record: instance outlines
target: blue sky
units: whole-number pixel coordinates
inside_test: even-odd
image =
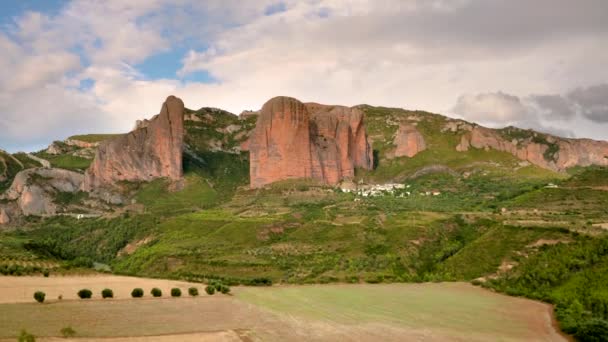
[[[4,1],[0,3],[0,23],[5,24],[13,20],[13,18],[18,17],[27,11],[43,12],[51,15],[58,13],[61,9],[69,0],[19,0],[17,1]]]
[[[287,94],[305,101],[350,105],[363,103],[428,110],[494,127],[513,125],[569,136],[608,139],[608,47],[607,1],[537,0],[533,2],[521,0],[386,0],[380,1],[290,0],[205,0],[94,1],[90,0],[0,1],[0,147],[11,151],[39,149],[51,142],[74,134],[129,131],[136,120],[156,115],[164,99],[171,94],[181,97],[189,108],[208,106],[223,108],[238,114],[242,110],[258,109],[268,98]]]

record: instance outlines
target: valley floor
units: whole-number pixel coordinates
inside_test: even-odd
[[[233,287],[233,295],[205,296],[202,284],[195,284],[202,296],[194,298],[188,297],[186,289],[194,284],[163,280],[112,276],[92,276],[88,277],[0,277],[0,339],[13,340],[22,328],[39,337],[38,341],[59,341],[60,330],[68,326],[76,331],[77,340],[117,342],[152,341],[283,341],[287,340],[326,341],[370,341],[374,340],[395,341],[566,341],[554,327],[551,307],[543,303],[501,295],[462,283],[318,285],[301,286]],[[71,295],[81,288],[94,288],[94,298],[90,300],[77,300]],[[48,303],[38,304],[31,299],[24,300],[40,289],[47,292]],[[111,287],[118,298],[109,300],[99,299],[99,290],[104,287]],[[141,299],[130,299],[128,294],[133,287],[142,287],[147,294]],[[181,287],[185,297],[176,299],[168,297],[169,287]],[[163,290],[163,299],[153,299],[148,293],[155,285]],[[65,293],[60,302],[54,296],[57,291]]]

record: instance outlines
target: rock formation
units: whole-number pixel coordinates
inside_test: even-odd
[[[422,134],[418,131],[416,127],[410,124],[401,124],[394,138],[394,145],[396,146],[393,155],[395,157],[401,157],[405,156],[409,157],[413,157],[420,152],[426,150],[426,144]]]
[[[608,142],[596,141],[588,139],[566,139],[529,131],[530,137],[514,139],[507,139],[496,130],[479,126],[469,127],[468,132],[461,136],[461,140],[455,150],[460,151],[466,151],[471,147],[479,149],[492,149],[507,152],[522,160],[527,161],[540,167],[557,171],[562,171],[574,166],[584,166],[597,165],[608,166]]]
[[[156,178],[166,177],[172,180],[180,180],[183,174],[182,163],[182,154],[184,135],[184,105],[181,99],[170,95],[162,106],[160,113],[128,134],[102,142],[98,148],[94,161],[86,172],[83,187],[84,191],[92,191],[99,188],[112,187],[117,181],[149,181]]]
[[[6,208],[0,208],[0,226],[2,225],[6,225],[10,223],[10,218],[8,215],[7,210],[4,209]]]
[[[79,191],[84,179],[82,174],[76,172],[60,169],[36,168],[21,171],[17,174],[10,188],[2,195],[2,199],[9,202],[2,209],[1,215],[5,216],[4,221],[10,221],[10,214],[45,216],[55,214],[57,210],[57,205],[54,201],[55,195],[59,193],[73,193]]]
[[[309,178],[316,179],[328,184],[337,184],[341,179],[354,177],[354,168],[358,167],[371,169],[373,165],[372,151],[368,142],[362,113],[359,109],[339,106],[328,106],[310,103],[304,104],[295,99],[287,97],[276,97],[265,103],[258,117],[257,124],[246,146],[250,152],[250,170],[251,186],[255,188],[280,180],[298,178]]]

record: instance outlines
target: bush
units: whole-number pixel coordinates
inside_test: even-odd
[[[161,297],[162,295],[162,291],[158,288],[153,288],[151,291],[151,295],[154,297]]]
[[[79,298],[84,299],[90,299],[92,296],[92,291],[88,289],[81,289],[78,293]]]
[[[228,294],[230,291],[230,290],[229,286],[223,284],[223,283],[216,281],[212,282],[211,282],[208,287],[212,287],[213,289],[212,293],[208,293],[210,292],[206,289],[207,293],[212,294],[216,292],[220,292],[224,294]]]
[[[194,297],[199,295],[198,289],[195,287],[190,287],[188,290],[189,295]]]
[[[21,342],[34,342],[36,341],[35,336],[29,333],[25,330],[22,330],[19,336],[18,341]]]
[[[68,262],[68,266],[73,267],[88,268],[92,268],[94,264],[92,259],[91,259],[87,257],[78,257]]]
[[[107,289],[103,289],[101,293],[102,294],[102,298],[113,298],[113,291],[111,289],[105,288]]]
[[[171,291],[171,296],[174,297],[180,297],[181,295],[181,290],[178,288],[172,288]]]
[[[594,318],[596,319],[591,319],[583,323],[579,326],[575,335],[576,339],[582,342],[603,342],[608,341],[608,321],[602,319]]]
[[[226,294],[230,293],[230,287],[226,285],[222,285],[224,284],[220,285],[220,289],[219,290],[222,294]]]
[[[43,303],[45,299],[45,293],[41,291],[38,291],[34,293],[34,296],[33,296],[36,301],[40,303]]]
[[[478,279],[475,279],[471,281],[471,284],[475,286],[481,286],[483,282],[482,281]]]
[[[44,270],[43,272],[43,276],[45,277],[49,277],[50,273],[50,271],[48,270]]]
[[[60,330],[61,335],[65,338],[73,337],[76,335],[76,331],[72,328],[69,326],[67,327],[65,327]]]
[[[213,295],[215,292],[215,287],[213,285],[210,285],[206,286],[205,290],[208,295]]]
[[[131,296],[134,298],[139,298],[143,297],[144,293],[143,289],[139,288],[134,288],[131,293]]]

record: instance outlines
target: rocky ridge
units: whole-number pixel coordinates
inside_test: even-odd
[[[391,152],[389,158],[400,157],[413,157],[420,152],[426,150],[426,143],[423,136],[414,125],[401,123],[395,135],[394,140],[395,150]]]
[[[588,166],[593,165],[608,166],[608,142],[585,139],[568,139],[526,130],[511,127],[501,130],[497,130],[475,125],[465,124],[463,128],[463,133],[456,150],[462,152],[467,151],[471,148],[484,149],[492,149],[507,152],[520,159],[546,169],[562,172],[569,168],[577,166]]]
[[[182,163],[182,155],[184,136],[184,105],[181,99],[174,96],[169,96],[162,106],[160,114],[154,117],[145,124],[140,124],[138,128],[125,135],[105,141],[99,145],[94,161],[87,170],[82,188],[86,191],[92,191],[102,188],[110,188],[120,181],[149,181],[156,178],[166,177],[174,181],[180,180],[183,174]]]
[[[62,169],[40,168],[34,168],[21,171],[15,177],[10,187],[0,198],[5,203],[0,205],[0,224],[6,224],[17,217],[24,215],[46,216],[55,215],[62,204],[56,202],[57,195],[64,193],[75,193],[79,191],[84,179],[83,175],[79,173]]]
[[[346,178],[352,178],[356,167],[371,169],[373,165],[372,149],[367,139],[363,112],[358,109],[339,106],[329,106],[312,103],[305,104],[293,98],[287,97],[275,97],[265,103],[258,117],[257,125],[251,134],[247,147],[250,153],[250,175],[251,187],[256,188],[274,182],[287,179],[302,178],[316,179],[324,183],[333,185]]]

